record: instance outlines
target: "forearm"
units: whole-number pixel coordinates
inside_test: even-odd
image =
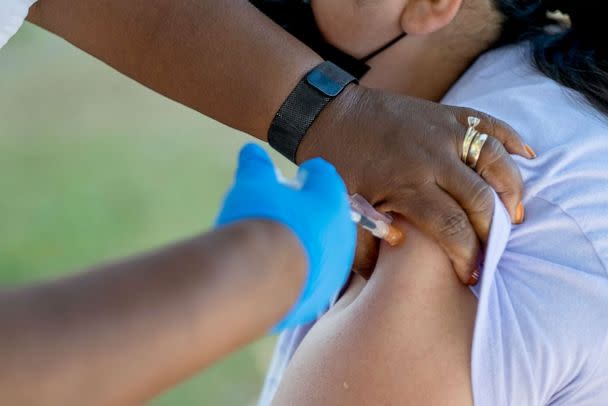
[[[296,300],[305,276],[306,261],[296,236],[276,223],[256,221],[236,224],[227,228],[124,263],[104,267],[67,279],[33,288],[0,294],[0,353],[4,364],[0,376],[0,391],[5,402],[11,404],[36,404],[43,400],[45,404],[129,404],[141,402],[266,332],[286,313]]]
[[[228,125],[265,140],[270,123],[282,103],[303,75],[321,61],[320,57],[259,12],[245,0],[80,0],[40,0],[32,8],[28,19],[65,39],[151,89]]]

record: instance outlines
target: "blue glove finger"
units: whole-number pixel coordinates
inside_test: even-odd
[[[350,217],[350,208],[344,183],[333,166],[322,159],[314,159],[303,164],[298,174],[303,180],[302,192],[309,196],[308,208],[314,211],[314,215],[308,218],[306,224],[316,226],[315,222],[322,218],[325,223],[326,231],[322,233],[312,234],[303,240],[310,258],[308,279],[301,296],[293,309],[273,330],[275,332],[314,320],[329,306],[331,298],[337,293],[347,280],[355,250],[356,228]]]
[[[319,196],[332,196],[343,195],[346,197],[347,190],[343,181],[332,164],[320,158],[316,158],[302,164],[298,172],[298,176],[304,178],[303,190],[311,192]],[[343,202],[345,199],[339,199],[338,202]]]
[[[345,185],[333,166],[321,159],[315,159],[304,164],[298,173],[302,181],[299,188],[278,181],[274,165],[264,150],[255,144],[244,146],[240,154],[239,163],[235,182],[226,197],[216,223],[219,226],[242,220],[255,219],[267,219],[278,222],[288,227],[297,236],[306,252],[308,263],[308,275],[299,297],[288,314],[278,324],[275,331],[294,326],[312,320],[329,305],[331,298],[343,285],[348,275],[354,253],[356,229],[350,217],[350,210]]]
[[[262,184],[269,181],[273,182],[277,182],[275,167],[271,159],[264,149],[257,145],[251,143],[244,146],[241,150],[239,155],[238,166],[236,174],[236,182],[254,180]]]

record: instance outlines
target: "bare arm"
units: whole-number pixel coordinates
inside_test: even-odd
[[[121,263],[105,266],[67,279],[19,290],[0,292],[0,393],[5,404],[90,405],[107,404],[115,405],[140,403],[266,332],[290,309],[299,294],[306,272],[306,257],[295,235],[277,223],[262,221],[249,221],[236,224],[153,253]]]
[[[471,345],[477,302],[471,291],[460,284],[453,274],[449,261],[439,246],[409,226],[408,240],[403,246],[382,251],[375,271],[366,285],[360,279],[351,285],[343,298],[310,332],[295,355],[274,401],[275,405],[345,405],[350,404],[389,405],[387,404],[472,406],[470,371]]]
[[[40,0],[31,9],[28,20],[60,36],[146,86],[162,94],[233,127],[265,140],[272,119],[282,103],[303,75],[322,60],[317,54],[288,34],[244,0],[129,0]]]

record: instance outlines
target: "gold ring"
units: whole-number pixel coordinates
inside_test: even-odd
[[[479,134],[479,133],[472,142],[470,147],[469,152],[467,159],[467,164],[473,169],[475,169],[484,145],[488,138],[488,134]]]
[[[461,160],[466,164],[469,151],[472,142],[478,133],[479,134],[476,128],[480,123],[480,119],[475,117],[468,117],[469,127],[465,135],[461,157]]]
[[[463,147],[461,159],[466,165],[468,155],[469,153],[471,144],[473,140],[479,133],[475,128],[471,127],[470,127],[467,132],[465,136],[465,138],[463,142]]]

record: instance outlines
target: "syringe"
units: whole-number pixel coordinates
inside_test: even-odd
[[[391,216],[379,212],[359,194],[349,196],[351,208],[351,217],[354,222],[366,230],[370,232],[376,237],[382,239],[392,246],[399,245],[404,239],[403,233],[397,228],[391,225],[393,220]],[[277,168],[275,171],[277,177],[280,182],[295,189],[300,189],[303,184],[303,177],[305,174],[301,172],[294,178],[288,178],[283,175],[281,171]]]
[[[370,232],[376,237],[382,239],[392,246],[398,245],[403,241],[404,237],[403,233],[397,228],[391,225],[393,219],[389,215],[383,214],[379,212],[359,194],[355,194],[349,197],[351,208],[351,217],[354,222]]]

